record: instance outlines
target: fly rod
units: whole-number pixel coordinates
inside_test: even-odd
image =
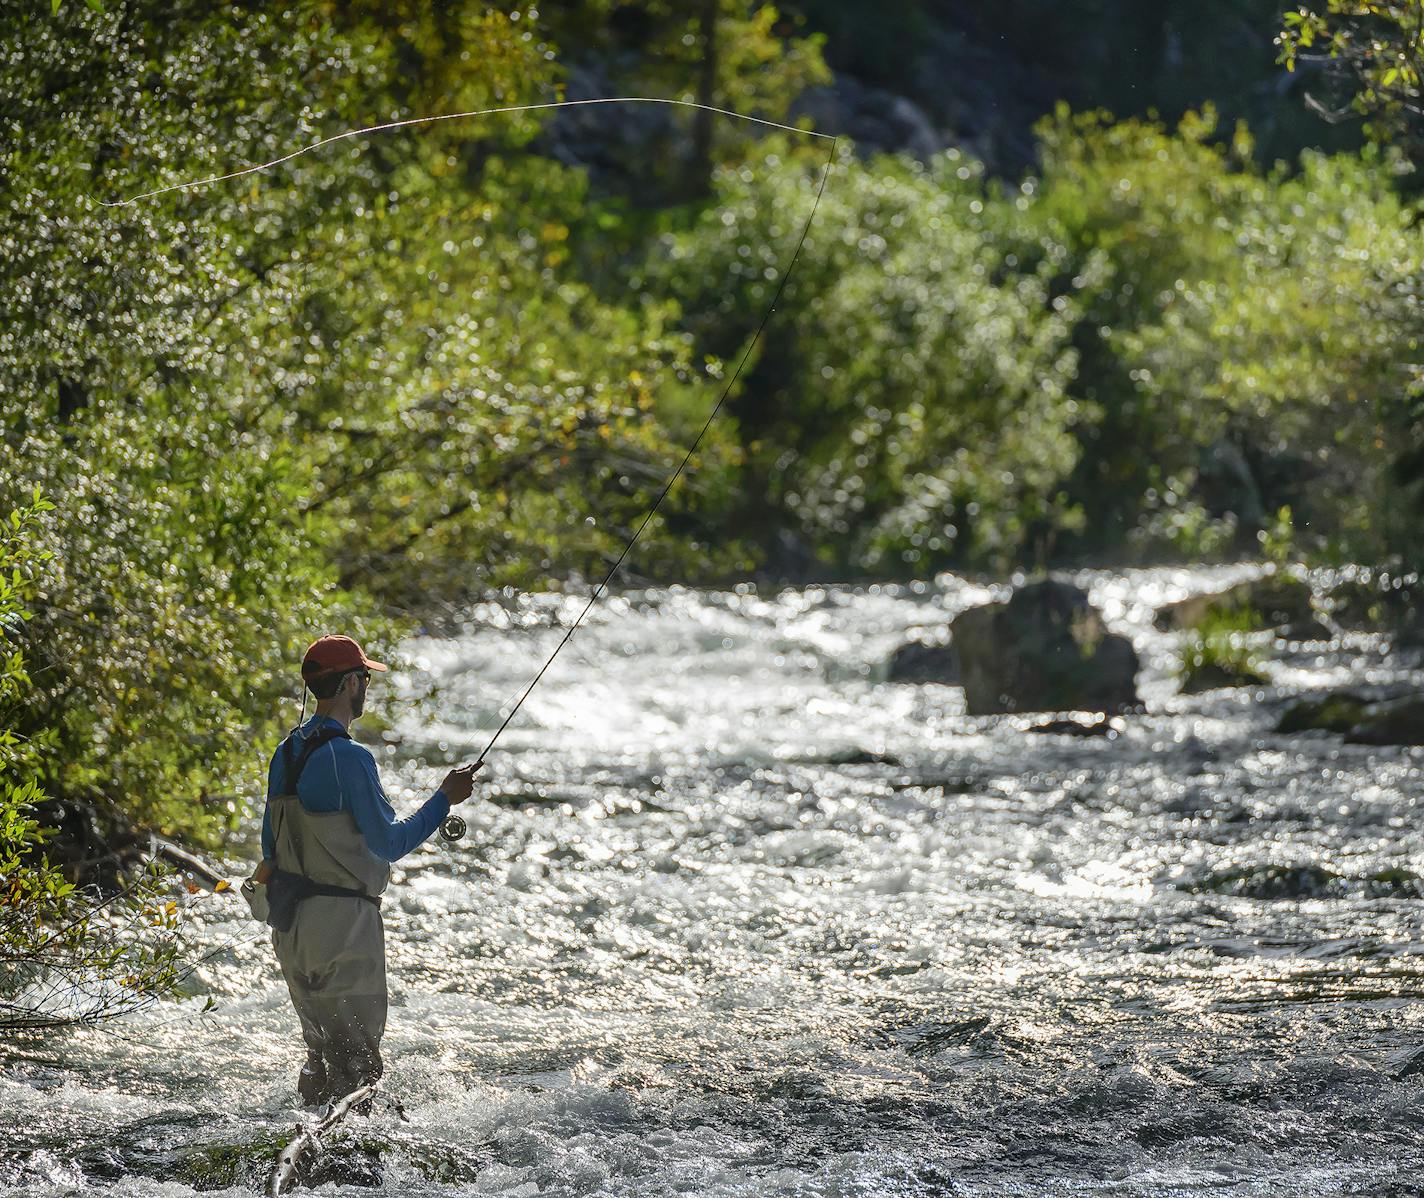
[[[787,265],[782,273],[772,298],[739,359],[736,367],[699,432],[616,560],[596,587],[577,617],[520,695],[474,763],[475,770],[479,768],[519,710],[592,609],[598,602],[685,469],[706,433],[719,413],[774,312],[787,282],[795,266],[816,214],[836,152],[838,139],[833,136],[830,151],[823,166],[815,199]],[[461,816],[451,814],[441,825],[440,836],[448,842],[459,841],[467,832],[467,823]]]
[[[337,141],[409,127],[426,126],[438,122],[484,116],[599,105],[642,103],[697,109],[767,127],[831,142],[812,207],[787,265],[781,275],[772,298],[708,418],[633,535],[568,630],[519,697],[473,765],[481,765],[515,715],[599,599],[685,469],[707,431],[719,413],[763,333],[796,264],[819,207],[839,143],[836,136],[747,115],[693,101],[656,97],[624,96],[535,103],[403,119],[347,130],[270,160],[228,172],[160,187],[115,201],[98,201],[104,207],[121,207],[174,192],[213,185],[252,174],[264,172]],[[450,815],[441,826],[441,836],[449,842],[463,838],[468,827],[460,816]]]

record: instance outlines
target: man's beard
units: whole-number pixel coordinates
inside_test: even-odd
[[[352,719],[360,717],[364,709],[365,691],[364,688],[356,694],[352,702]]]

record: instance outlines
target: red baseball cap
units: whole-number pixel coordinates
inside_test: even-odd
[[[384,672],[389,668],[385,665],[367,658],[357,642],[345,635],[325,635],[313,642],[306,651],[301,668],[302,677],[309,680],[318,676],[336,672],[342,672],[364,668]]]

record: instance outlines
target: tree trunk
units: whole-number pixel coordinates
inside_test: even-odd
[[[705,108],[694,110],[692,129],[692,143],[683,190],[687,199],[701,199],[710,193],[711,185],[714,114]],[[700,37],[703,53],[697,88],[697,103],[710,107],[715,103],[718,66],[717,21],[720,0],[702,0],[698,20]]]

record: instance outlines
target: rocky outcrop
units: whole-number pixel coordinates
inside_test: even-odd
[[[830,84],[809,89],[798,98],[792,107],[792,116],[809,116],[815,128],[851,138],[862,154],[902,152],[924,161],[951,143],[933,124],[924,110],[910,98],[880,88],[863,84],[848,76],[840,75]]]
[[[1107,632],[1101,618],[1080,588],[1058,580],[1045,580],[1017,589],[1007,602],[990,604],[964,611],[951,624],[951,638],[958,651],[967,710],[970,715],[1048,711],[1089,711],[1113,714],[1141,708],[1135,684],[1139,660],[1129,639]]]
[[[1254,614],[1258,628],[1276,630],[1290,640],[1330,639],[1333,633],[1316,609],[1312,590],[1307,581],[1293,574],[1276,571],[1217,592],[1195,596],[1165,605],[1157,610],[1155,621],[1157,627],[1165,631],[1197,629],[1218,619],[1229,619],[1248,611]]]

